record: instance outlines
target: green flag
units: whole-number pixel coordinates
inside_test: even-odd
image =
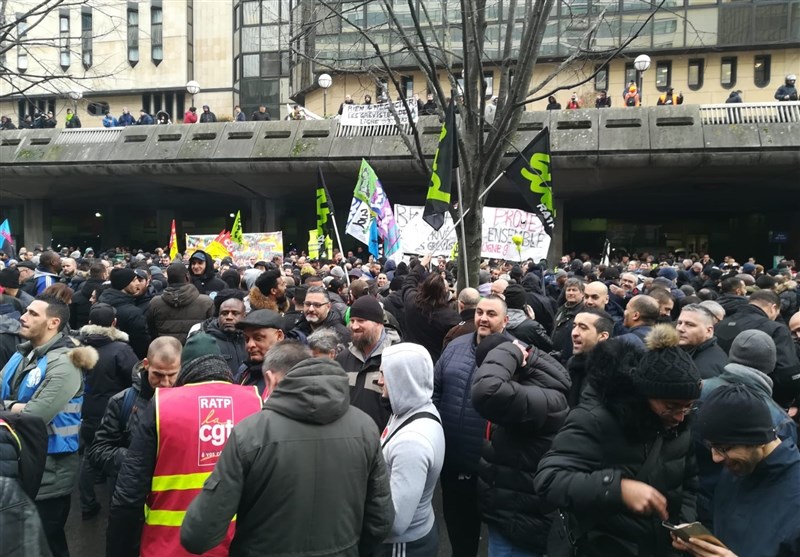
[[[241,246],[244,242],[243,233],[241,221],[240,211],[237,211],[236,217],[232,226],[230,236],[232,241]]]
[[[425,205],[422,219],[437,231],[443,226],[446,214],[451,204],[452,170],[458,167],[458,150],[457,131],[455,113],[455,102],[452,97],[446,111],[445,121],[442,126],[439,138],[439,144],[434,157],[431,176]]]
[[[317,224],[316,234],[319,247],[318,251],[325,257],[332,257],[332,252],[326,249],[327,244],[325,239],[330,240],[334,237],[333,222],[333,205],[321,170],[318,166],[318,186],[316,192],[316,202]]]
[[[552,194],[552,183],[549,132],[549,128],[544,128],[525,148],[521,153],[504,171],[507,177],[519,188],[523,198],[532,207],[534,212],[541,218],[546,232],[552,237],[553,232],[555,213]]]

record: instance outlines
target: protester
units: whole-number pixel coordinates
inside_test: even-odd
[[[720,375],[728,362],[727,354],[717,345],[717,340],[714,336],[714,329],[713,314],[704,307],[698,304],[690,304],[683,307],[677,321],[676,328],[680,339],[679,343],[691,356],[703,379],[708,379]]]
[[[189,282],[189,272],[182,262],[175,262],[170,265],[167,270],[168,285],[161,295],[154,297],[147,310],[146,315],[149,329],[153,336],[172,336],[183,344],[193,326],[211,317],[213,310],[213,302],[209,296],[199,292],[195,285]]]
[[[262,396],[268,395],[267,386],[264,380],[262,369],[264,359],[273,346],[285,339],[283,327],[284,322],[280,315],[272,310],[263,309],[253,311],[236,323],[235,327],[243,332],[245,347],[248,355],[242,366],[234,376],[238,383],[244,385],[255,385]]]

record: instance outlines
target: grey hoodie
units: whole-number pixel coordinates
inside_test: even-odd
[[[426,418],[414,420],[392,437],[393,432],[413,415],[422,412],[428,412],[439,417],[439,413],[431,401],[433,393],[433,364],[428,351],[420,345],[411,343],[403,343],[385,348],[382,357],[382,370],[393,413],[382,436],[383,453],[389,473],[395,516],[390,535],[384,543],[403,543],[419,540],[429,533],[434,526],[434,514],[432,504],[432,496],[444,462],[445,440],[442,427],[439,422]]]

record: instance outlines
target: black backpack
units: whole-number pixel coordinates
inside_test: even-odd
[[[19,440],[21,447],[19,451],[19,468],[20,482],[25,492],[31,499],[35,499],[38,492],[44,471],[48,445],[48,437],[46,425],[41,418],[7,411],[0,411],[0,418],[6,422]]]

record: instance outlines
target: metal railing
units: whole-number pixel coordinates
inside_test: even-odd
[[[406,134],[411,134],[412,126],[409,124],[399,128],[396,124],[388,124],[390,125],[368,126],[350,126],[338,125],[335,137],[362,137],[385,136],[390,136]]]
[[[54,144],[60,145],[83,144],[98,144],[115,143],[125,128],[119,127],[117,128],[91,128],[69,129],[63,129],[56,139]]]
[[[800,102],[796,101],[789,102],[712,104],[700,105],[701,122],[705,125],[752,124],[779,123],[800,123]]]

